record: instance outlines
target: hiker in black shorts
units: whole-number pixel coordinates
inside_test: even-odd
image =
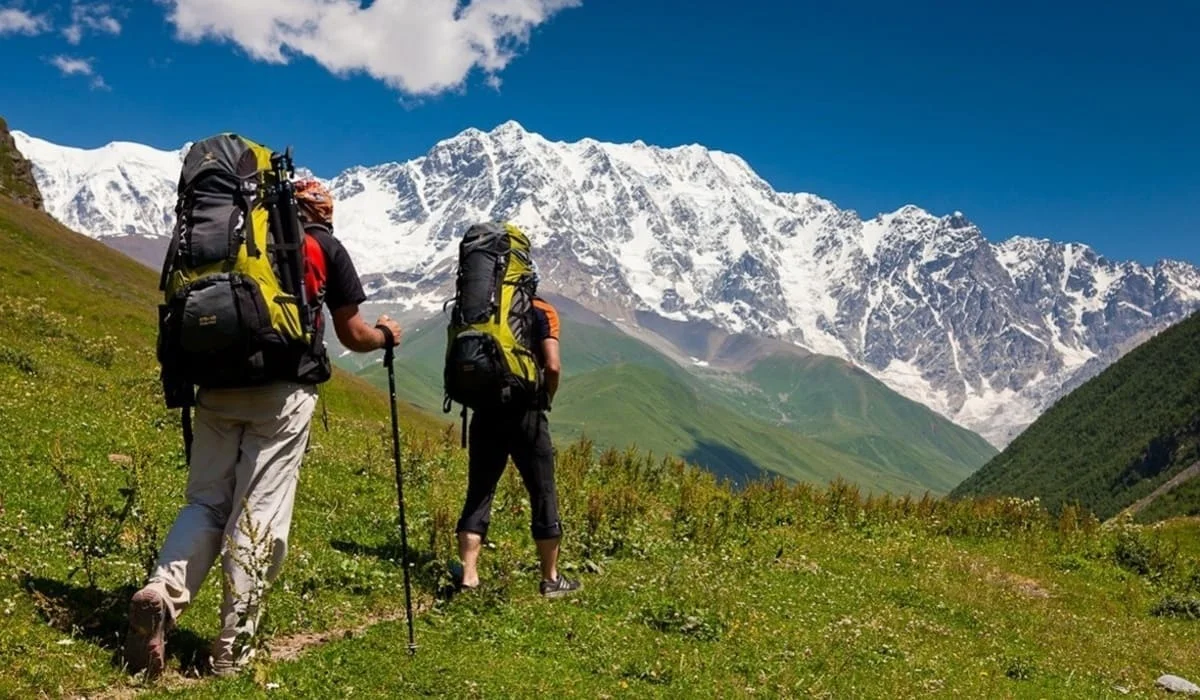
[[[561,371],[559,349],[559,320],[556,310],[544,299],[533,297],[534,330],[532,346],[544,373],[544,394],[536,404],[521,408],[500,408],[476,412],[470,424],[468,489],[463,511],[457,526],[459,553],[463,568],[460,586],[465,589],[479,586],[477,564],[482,542],[487,534],[495,489],[511,455],[529,494],[532,512],[531,532],[536,543],[541,564],[540,593],[547,597],[561,597],[580,589],[581,583],[558,575],[557,564],[561,534],[554,475],[555,461],[546,412],[558,388]]]

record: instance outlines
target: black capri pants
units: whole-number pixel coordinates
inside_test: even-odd
[[[543,411],[534,409],[525,411],[478,412],[471,419],[469,438],[469,467],[467,496],[456,531],[475,533],[486,537],[490,521],[490,514],[496,487],[511,457],[522,478],[531,502],[531,533],[535,540],[553,539],[562,535],[554,475],[555,462],[547,417]]]

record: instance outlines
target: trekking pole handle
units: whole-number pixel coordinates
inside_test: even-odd
[[[391,365],[394,357],[395,337],[390,328],[382,324],[374,326],[383,332],[385,340],[385,345],[384,349],[385,353],[384,360],[385,365]]]

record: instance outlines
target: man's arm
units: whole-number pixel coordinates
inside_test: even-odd
[[[324,255],[328,274],[325,301],[330,310],[337,337],[345,347],[355,352],[365,353],[384,348],[386,343],[384,333],[376,327],[382,324],[391,330],[395,345],[400,345],[401,331],[400,326],[384,314],[374,325],[369,325],[359,312],[359,305],[367,299],[353,264],[342,243],[325,231],[318,231],[315,235]]]
[[[544,375],[546,383],[546,388],[549,399],[553,400],[558,389],[560,380],[561,368],[559,342],[556,338],[547,338],[542,341],[542,348],[544,360]]]
[[[383,325],[390,329],[394,338],[394,345],[399,345],[402,334],[400,326],[386,315],[381,316],[374,326],[369,325],[361,315],[357,304],[340,306],[331,312],[336,335],[343,346],[354,352],[365,353],[384,348],[386,343],[386,335],[376,326]]]

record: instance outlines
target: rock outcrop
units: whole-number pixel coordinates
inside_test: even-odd
[[[0,195],[6,196],[22,204],[40,210],[44,210],[42,196],[35,180],[31,163],[19,151],[4,119],[0,117]]]

